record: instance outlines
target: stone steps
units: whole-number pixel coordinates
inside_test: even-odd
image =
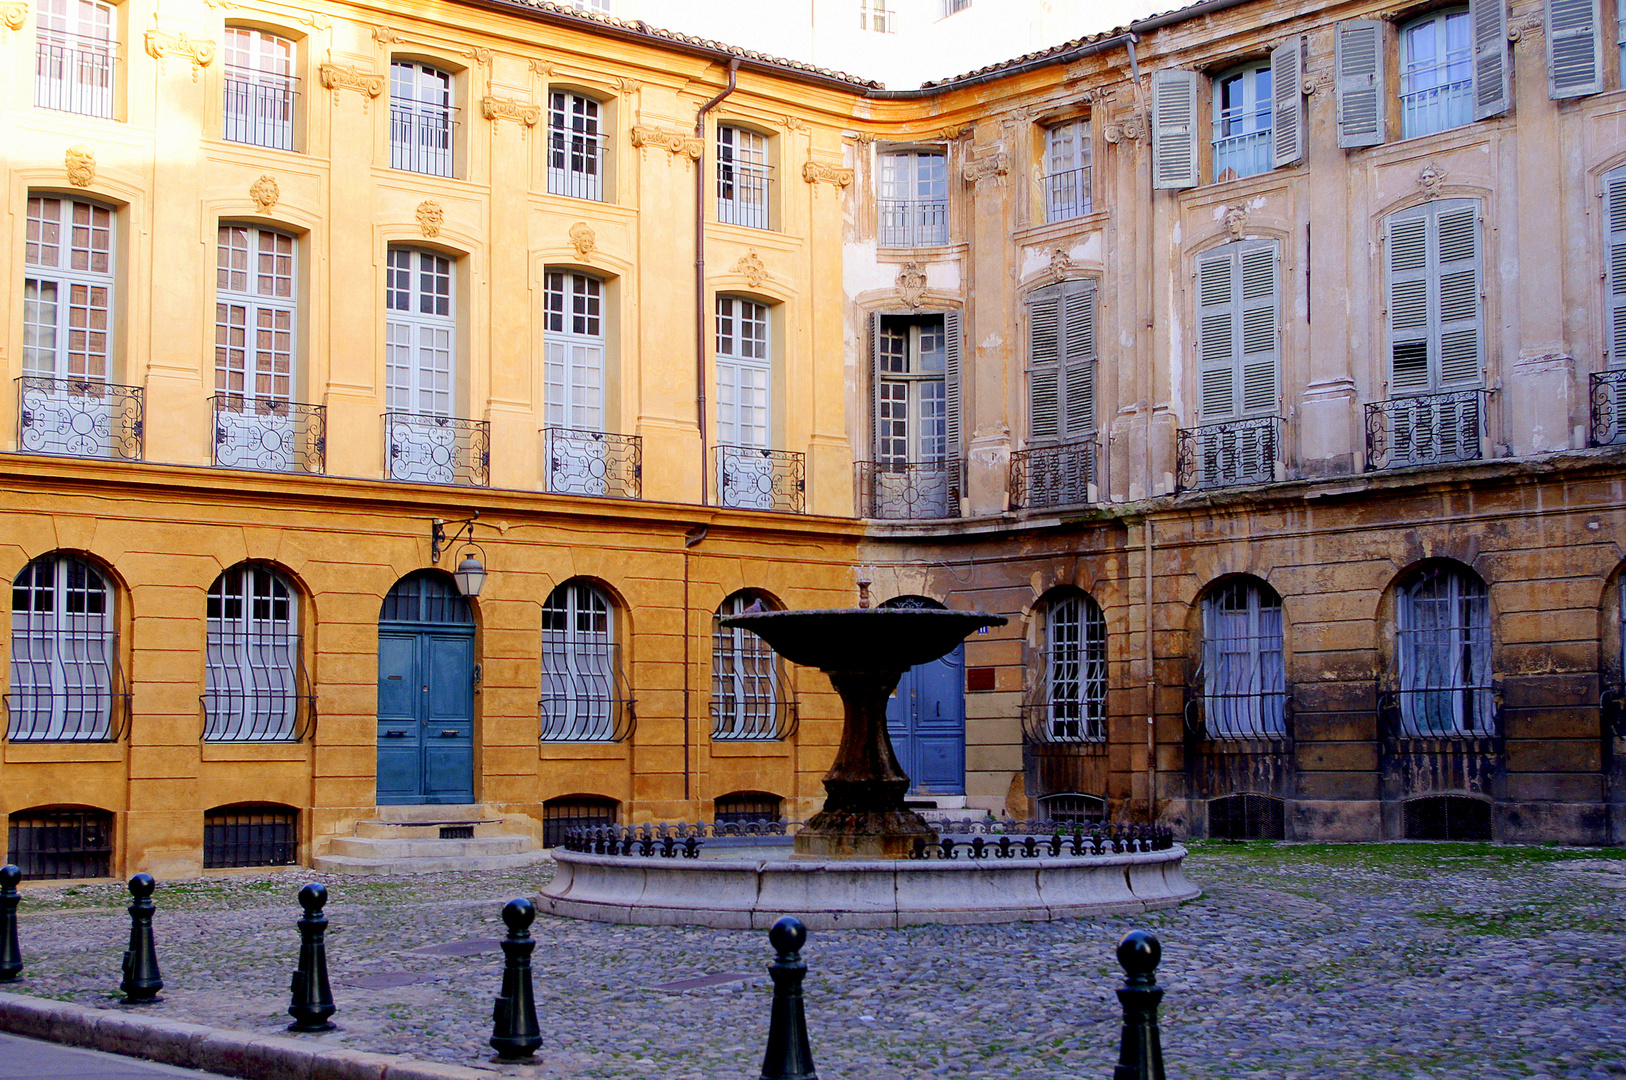
[[[500,869],[536,864],[549,859],[549,852],[534,849],[529,823],[490,813],[486,806],[476,805],[379,806],[376,817],[356,822],[353,836],[333,838],[326,853],[313,858],[313,869],[327,873],[361,875],[405,874]]]

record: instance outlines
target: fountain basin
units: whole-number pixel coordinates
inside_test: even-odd
[[[923,924],[984,924],[1138,912],[1172,907],[1202,894],[1183,874],[1184,847],[1176,845],[1164,850],[1070,858],[939,860],[769,858],[754,853],[748,857],[695,859],[610,856],[555,849],[556,872],[537,905],[545,913],[587,920],[645,925],[691,925],[735,929],[765,929],[781,916],[794,914],[811,929],[884,928]]]

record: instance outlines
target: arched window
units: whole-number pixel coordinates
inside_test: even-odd
[[[1037,722],[1031,732],[1041,742],[1093,742],[1105,740],[1106,638],[1104,617],[1098,605],[1087,595],[1070,591],[1049,597],[1037,607],[1040,662],[1034,704]]]
[[[716,797],[713,818],[715,824],[722,825],[780,821],[782,812],[782,800],[780,796],[763,791],[737,791]]]
[[[92,807],[59,805],[29,808],[12,813],[8,820],[8,861],[18,867],[26,879],[92,878],[110,876],[114,835],[113,815],[107,811]]]
[[[227,26],[223,43],[224,73],[223,136],[226,140],[282,150],[294,150],[294,102],[298,80],[294,73],[294,47],[290,40],[252,28]]]
[[[115,676],[116,639],[111,592],[101,575],[85,561],[67,555],[47,555],[28,564],[13,582],[8,738],[12,741],[97,741],[111,739]]]
[[[793,706],[783,680],[779,658],[762,638],[743,628],[722,626],[721,619],[740,614],[763,601],[749,592],[739,592],[726,599],[714,615],[712,675],[713,740],[770,740],[788,737],[792,730]]]
[[[541,740],[603,742],[624,740],[631,731],[631,705],[622,676],[619,651],[615,640],[614,609],[607,597],[590,583],[575,581],[562,584],[551,592],[543,605],[542,652]]]
[[[1474,46],[1469,9],[1455,8],[1431,13],[1404,26],[1400,32],[1402,138],[1411,138],[1467,124],[1474,120]]]
[[[431,623],[470,625],[474,621],[468,600],[459,594],[450,575],[440,572],[424,570],[408,575],[397,582],[386,596],[381,607],[380,622]]]
[[[204,868],[293,865],[296,861],[298,812],[294,807],[273,803],[241,803],[207,809],[204,818]]]
[[[1467,736],[1494,732],[1490,646],[1490,619],[1487,588],[1481,578],[1461,566],[1435,565],[1418,570],[1400,584],[1397,595],[1395,656],[1400,715],[1404,733],[1413,736]]]
[[[1285,680],[1281,599],[1271,587],[1255,579],[1240,579],[1223,584],[1209,593],[1202,602],[1202,656],[1200,677],[1207,736],[1212,739],[1279,738],[1285,736]]]
[[[452,78],[450,73],[422,63],[398,60],[391,62],[391,167],[444,177],[453,176],[453,131]]]
[[[296,594],[276,573],[266,567],[242,565],[223,572],[211,586],[207,599],[207,634],[204,739],[212,741],[278,741],[298,738],[301,663]]]
[[[550,93],[548,119],[548,156],[547,189],[548,193],[598,201],[603,201],[605,139],[600,128],[601,106],[598,101],[581,94],[564,91]]]

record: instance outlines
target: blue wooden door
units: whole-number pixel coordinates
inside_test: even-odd
[[[436,631],[379,633],[377,801],[381,804],[466,803],[473,802],[472,708],[473,704],[473,633]]]
[[[964,795],[965,743],[964,674],[963,645],[942,659],[914,667],[904,674],[887,708],[888,731],[901,766],[911,779],[910,795]]]

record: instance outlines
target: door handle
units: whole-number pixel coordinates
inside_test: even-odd
[[[390,738],[403,738],[407,737],[407,732],[399,730],[390,730],[385,732],[385,737]]]
[[[440,734],[440,737],[445,738],[455,738],[460,736],[461,732],[455,729],[443,729]]]

